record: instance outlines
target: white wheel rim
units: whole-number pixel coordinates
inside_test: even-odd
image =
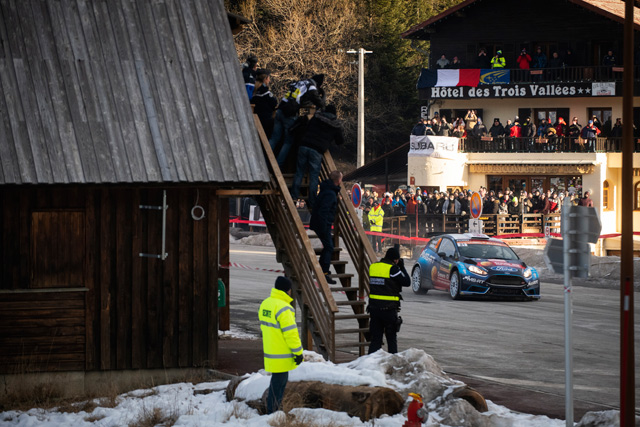
[[[412,287],[414,291],[418,291],[420,288],[420,270],[421,269],[417,268],[413,270],[412,279]]]
[[[458,277],[455,273],[454,275],[452,275],[450,283],[450,293],[452,297],[457,295],[458,291]]]

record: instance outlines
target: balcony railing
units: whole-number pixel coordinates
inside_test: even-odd
[[[600,137],[593,139],[586,139],[565,137],[547,138],[519,138],[501,137],[497,138],[485,137],[479,139],[471,138],[460,138],[459,151],[471,153],[520,152],[525,153],[590,152],[608,152],[610,153],[621,152],[622,148],[622,138],[606,137]],[[640,139],[634,137],[634,152],[640,152]]]
[[[511,83],[533,83],[566,82],[577,82],[622,81],[624,71],[623,67],[595,66],[583,66],[579,67],[542,68],[522,69],[510,69]],[[633,66],[634,79],[638,79],[640,75],[640,66]]]

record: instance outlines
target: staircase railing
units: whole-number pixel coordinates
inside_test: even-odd
[[[313,330],[310,331],[319,353],[329,360],[335,360],[335,315],[338,309],[328,284],[320,267],[314,250],[291,197],[286,184],[258,117],[254,115],[255,126],[258,131],[270,172],[271,181],[267,189],[274,190],[257,197],[275,245],[278,250],[278,256],[295,287],[294,293],[303,312],[303,317],[307,316],[305,305],[308,306],[312,320],[311,325]],[[301,341],[306,342],[307,337],[303,336]],[[309,322],[308,318],[303,318],[303,322]]]

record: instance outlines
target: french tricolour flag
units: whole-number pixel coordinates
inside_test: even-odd
[[[479,85],[481,69],[445,69],[437,70],[423,69],[418,82],[418,88],[433,87],[446,87],[465,86],[476,87]]]

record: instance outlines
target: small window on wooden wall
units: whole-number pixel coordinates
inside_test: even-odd
[[[634,189],[634,210],[640,210],[640,181],[636,183]]]
[[[610,195],[610,191],[609,184],[607,180],[606,179],[603,183],[603,190],[602,194],[603,208],[605,210],[610,210],[610,198],[609,200]]]
[[[85,215],[83,211],[38,211],[32,212],[31,221],[31,247],[30,288],[55,288],[84,287],[85,243]]]

